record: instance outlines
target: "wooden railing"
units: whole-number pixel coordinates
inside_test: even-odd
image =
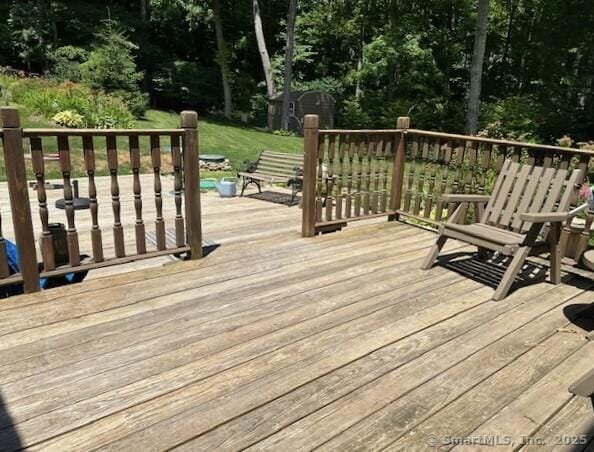
[[[20,272],[9,275],[4,237],[0,226],[0,285],[22,283],[26,292],[39,291],[39,278],[56,276],[163,255],[187,253],[194,260],[202,256],[201,218],[200,205],[197,122],[196,112],[181,112],[181,129],[22,129],[17,109],[5,107],[1,110],[3,147],[15,242],[20,256]],[[98,152],[105,152],[110,181],[111,209],[113,214],[112,229],[114,256],[106,256],[104,250],[104,231],[98,217],[99,205],[96,180]],[[125,243],[119,177],[122,155],[129,163],[132,174],[135,217],[134,231],[135,245],[134,250],[126,249]],[[143,216],[143,196],[145,203],[148,193],[141,193],[141,169],[142,140],[149,139],[155,210],[154,226],[156,246],[152,250],[147,245],[145,230],[153,228]],[[46,149],[53,144],[57,144],[58,163],[63,185],[64,210],[59,217],[50,218],[46,188]],[[83,166],[88,188],[89,211],[76,211],[72,183],[74,162],[71,142],[75,139],[82,142],[83,162],[76,162]],[[173,174],[174,218],[165,219],[163,212],[163,181],[161,175],[165,139],[169,149]],[[66,222],[67,263],[56,263],[55,242],[49,225],[52,220]],[[82,262],[76,218],[84,215],[90,218],[91,257]],[[30,148],[31,168],[36,183],[37,209],[31,209],[28,188],[25,148]],[[37,251],[32,215],[40,215],[39,256]],[[166,238],[166,225],[173,225],[174,244],[168,245]],[[122,141],[128,145],[123,153]],[[100,151],[96,151],[96,142],[100,143]]]
[[[451,213],[453,206],[443,203],[441,195],[445,193],[489,193],[505,158],[547,167],[565,168],[576,167],[587,168],[594,160],[594,151],[567,148],[411,129],[409,117],[399,118],[395,129],[373,130],[319,130],[319,121],[314,114],[305,118],[305,145],[302,236],[311,236],[317,233],[339,229],[351,221],[386,215],[391,219],[406,218],[433,228]]]

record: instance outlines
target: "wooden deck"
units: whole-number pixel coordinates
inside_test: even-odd
[[[434,445],[449,450],[458,439],[476,443],[463,450],[479,450],[478,442],[498,441],[500,449],[518,450],[523,437],[540,444],[525,448],[552,449],[564,441],[590,442],[594,431],[592,401],[572,396],[566,387],[593,366],[594,346],[585,336],[594,327],[591,311],[594,281],[564,272],[563,284],[533,283],[517,290],[501,302],[490,301],[493,289],[480,282],[501,269],[468,258],[471,250],[452,240],[445,249],[457,256],[426,272],[418,270],[435,236],[417,227],[378,220],[308,240],[299,237],[299,209],[247,198],[226,200],[205,196],[205,236],[222,244],[204,259],[129,272],[0,302],[0,450],[106,450],[145,451],[173,449],[187,451],[252,450],[425,450]],[[534,264],[523,273],[528,276],[543,270]]]

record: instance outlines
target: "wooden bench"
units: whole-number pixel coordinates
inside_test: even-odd
[[[302,190],[303,172],[303,155],[297,154],[292,154],[263,150],[256,161],[245,161],[246,169],[238,173],[238,177],[242,177],[242,185],[241,196],[243,196],[246,187],[251,184],[256,185],[261,193],[261,182],[267,182],[271,184],[278,183],[283,183],[292,187],[292,192],[291,205],[293,205],[297,193]]]

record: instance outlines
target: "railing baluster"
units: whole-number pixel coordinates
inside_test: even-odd
[[[150,137],[151,155],[151,159],[154,176],[154,189],[155,197],[156,217],[155,224],[157,249],[162,250],[166,249],[166,240],[165,225],[163,217],[163,211],[162,188],[160,172],[161,168],[161,153],[159,136],[154,135]]]
[[[491,160],[493,145],[488,143],[483,146],[482,152],[482,156],[481,175],[479,180],[478,193],[484,195],[486,187],[486,178],[491,164]]]
[[[95,263],[103,262],[104,258],[102,242],[102,233],[98,221],[98,211],[97,192],[95,180],[95,173],[96,169],[95,162],[95,156],[93,140],[93,136],[85,136],[83,139],[83,147],[85,167],[87,173],[88,179],[89,207],[92,222],[91,235],[93,258]]]
[[[65,212],[67,220],[67,238],[69,258],[69,263],[72,267],[80,265],[80,255],[78,239],[78,235],[75,224],[75,214],[71,176],[71,167],[69,143],[68,136],[57,136],[60,166],[62,174],[64,186],[64,194]]]
[[[352,192],[353,188],[354,168],[353,163],[355,155],[356,147],[356,135],[349,135],[348,138],[349,149],[348,150],[348,156],[349,162],[348,166],[347,187],[347,196],[345,205],[345,209],[346,213],[345,216],[347,219],[352,217],[352,202],[353,196]]]
[[[436,139],[433,145],[433,151],[431,159],[431,169],[429,182],[428,195],[426,201],[424,213],[424,218],[430,218],[432,210],[436,179],[437,174],[438,160],[440,149],[440,144],[439,139]]]
[[[325,217],[326,221],[332,221],[333,200],[334,180],[334,167],[335,145],[335,136],[330,136],[328,146],[327,184],[327,193],[325,211]]]
[[[371,176],[371,155],[373,152],[373,142],[370,135],[366,135],[361,148],[363,160],[361,162],[363,174],[362,185],[361,187],[362,193],[363,215],[369,215],[370,206]]]
[[[118,160],[116,136],[110,135],[106,137],[107,150],[108,164],[111,180],[111,184],[112,208],[114,217],[113,232],[114,237],[115,257],[125,257],[125,247],[123,229],[121,222],[121,208],[119,188],[118,177]]]
[[[390,161],[388,157],[391,155],[395,160],[396,158],[393,152],[392,148],[393,142],[393,135],[388,135],[386,139],[384,144],[383,155],[383,166],[381,172],[381,185],[380,206],[379,208],[381,212],[386,212],[388,205],[388,185],[389,173]],[[400,195],[402,192],[400,186]],[[393,178],[398,176],[392,175]]]
[[[410,212],[411,204],[413,193],[414,182],[416,169],[416,161],[417,155],[419,148],[419,138],[416,136],[414,136],[412,141],[411,152],[411,158],[409,163],[407,187],[404,198],[404,206],[403,210],[406,212]]]
[[[45,173],[43,153],[42,140],[40,137],[30,137],[32,167],[36,180],[36,188],[39,207],[39,212],[42,229],[40,241],[40,246],[45,272],[56,268],[54,253],[52,237],[49,227],[49,213],[47,203],[47,197],[45,183]]]
[[[436,221],[441,221],[443,213],[444,208],[444,204],[443,199],[441,195],[445,194],[447,191],[447,187],[449,175],[450,163],[452,155],[452,141],[447,141],[441,149],[442,156],[440,160],[442,166],[440,186],[439,191],[439,195],[436,210]]]
[[[338,160],[339,164],[337,172],[337,185],[336,208],[336,219],[342,219],[343,213],[343,204],[344,166],[345,148],[346,146],[344,136],[342,133],[339,137],[338,156]]]
[[[327,195],[327,186],[324,182],[324,166],[324,153],[326,138],[324,135],[320,135],[320,138],[318,144],[318,149],[317,156],[318,154],[317,171],[317,186],[316,191],[317,193],[315,209],[315,214],[316,222],[322,222],[322,210],[324,202],[324,190],[326,189],[326,197]]]
[[[172,163],[174,171],[174,196],[176,209],[175,224],[176,247],[181,247],[185,245],[184,219],[182,213],[182,186],[181,162],[180,139],[178,135],[171,135],[170,140],[172,156]]]
[[[381,179],[383,156],[383,149],[384,143],[383,138],[380,134],[374,139],[375,145],[374,165],[373,180],[373,184],[371,202],[371,210],[373,214],[379,213],[379,203],[381,194],[380,193]]]
[[[460,193],[460,188],[462,173],[462,167],[464,159],[465,143],[457,143],[455,150],[455,155],[454,159],[455,167],[455,172],[452,184],[451,193]],[[453,213],[455,206],[450,203],[448,206],[448,219]]]
[[[132,167],[133,179],[134,206],[135,210],[135,238],[137,254],[146,254],[146,242],[145,225],[142,216],[142,200],[140,174],[141,166],[140,150],[139,141],[139,137],[135,135],[131,135],[129,138],[129,147],[131,167]]]
[[[429,138],[425,138],[423,142],[420,166],[420,171],[419,176],[417,182],[417,188],[415,196],[415,201],[413,213],[418,216],[421,208],[421,203],[424,196],[425,176],[426,168],[428,164],[429,144]]]

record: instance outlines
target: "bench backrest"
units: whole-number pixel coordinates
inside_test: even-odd
[[[303,154],[294,154],[284,153],[267,150],[262,150],[256,164],[256,172],[281,177],[291,178],[295,176],[295,167],[303,168]]]
[[[556,212],[567,212],[572,202],[576,200],[579,186],[583,181],[586,173],[582,168],[569,169],[540,167],[506,160],[503,165],[499,176],[496,182],[490,199],[481,218],[481,222],[522,233],[527,232],[533,224],[521,221],[520,214],[525,213]]]

